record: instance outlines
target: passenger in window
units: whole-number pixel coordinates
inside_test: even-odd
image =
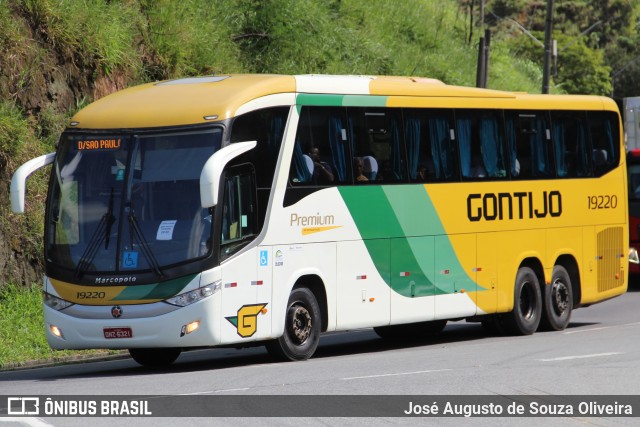
[[[353,162],[353,166],[354,176],[356,182],[364,182],[369,181],[368,179],[364,174],[364,162],[362,158],[360,157],[356,157]]]
[[[309,155],[313,162],[314,166],[313,171],[313,175],[312,179],[314,184],[326,185],[333,183],[335,178],[331,167],[328,163],[321,160],[319,149],[317,147],[310,150]]]

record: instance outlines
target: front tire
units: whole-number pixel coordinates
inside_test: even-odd
[[[566,269],[562,266],[556,265],[553,269],[551,285],[545,287],[541,325],[544,329],[558,331],[563,330],[568,326],[570,319],[573,306],[573,300],[572,287],[570,277]]]
[[[535,273],[530,267],[522,267],[518,270],[514,290],[514,307],[512,312],[504,314],[502,318],[507,329],[507,331],[515,335],[531,335],[537,330],[540,323],[542,310],[542,300],[539,282]]]
[[[145,367],[152,368],[163,368],[169,366],[178,358],[181,353],[181,348],[135,348],[128,350],[132,358],[139,364]]]
[[[312,291],[306,288],[297,288],[292,291],[288,301],[284,333],[281,337],[266,344],[266,348],[271,355],[280,360],[287,360],[292,361],[305,360],[311,357],[314,353],[318,345],[321,331],[321,321],[320,308]]]

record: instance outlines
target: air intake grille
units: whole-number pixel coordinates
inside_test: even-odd
[[[625,253],[622,247],[623,241],[623,227],[612,227],[600,231],[597,235],[597,249],[598,257],[597,262],[598,284],[598,292],[604,292],[624,285],[624,279],[621,273],[621,258]]]

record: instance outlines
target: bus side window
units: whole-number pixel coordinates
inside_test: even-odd
[[[389,183],[404,182],[406,175],[406,163],[401,130],[402,124],[400,109],[388,108],[370,108],[348,107],[350,137],[354,168],[353,173],[355,183]],[[363,165],[362,173],[358,172],[357,168],[361,161]]]
[[[506,169],[503,146],[503,133],[501,127],[502,122],[498,113],[478,110],[457,110],[456,115],[456,125],[461,169],[463,178],[477,179],[506,177]]]
[[[234,160],[235,164],[250,163],[255,167],[257,195],[258,225],[260,229],[264,223],[268,203],[285,129],[290,107],[273,107],[249,112],[237,117],[232,124],[230,142],[257,141],[256,147]]]
[[[604,112],[588,112],[588,121],[590,125],[590,131],[592,147],[592,154],[593,169],[595,176],[601,176],[608,172],[617,166],[620,160],[619,135],[617,129],[617,117],[614,113]]]
[[[405,118],[404,125],[409,174],[411,181],[424,182],[450,181],[459,179],[458,164],[458,152],[455,139],[455,131],[452,125],[451,112],[447,110],[431,109],[404,109]]]
[[[446,112],[438,112],[429,115],[427,118],[428,132],[434,166],[435,177],[439,181],[450,181],[459,179],[457,151],[455,141],[455,132],[451,124],[450,113]]]
[[[414,182],[423,182],[432,181],[435,177],[431,150],[424,135],[424,120],[414,110],[405,109],[404,125],[405,145],[407,153],[407,161],[409,176],[410,180]]]
[[[566,177],[570,178],[590,176],[590,150],[588,146],[586,116],[584,112],[559,111],[552,113],[552,134],[556,163],[556,173],[558,177]]]
[[[314,186],[323,187],[350,182],[350,165],[348,161],[349,155],[346,122],[343,108],[304,106],[301,111],[290,169],[290,183],[295,186]]]
[[[512,151],[511,160],[511,170],[513,178],[526,179],[547,178],[555,175],[553,148],[551,138],[551,132],[545,112],[532,111],[528,112],[507,112],[507,132],[509,139],[509,146]],[[512,153],[515,148],[515,157]],[[515,170],[518,165],[520,170]]]
[[[241,157],[237,163],[249,162],[253,164],[256,172],[257,187],[270,189],[272,184],[289,109],[285,107],[275,107],[250,112],[236,118],[232,125],[230,141],[232,143],[257,140],[257,146]]]
[[[257,223],[254,174],[249,165],[242,165],[234,168],[230,168],[225,179],[223,203],[221,207],[220,234],[221,243],[220,252],[221,259],[228,257],[250,242],[257,234]]]

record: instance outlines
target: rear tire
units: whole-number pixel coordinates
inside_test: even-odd
[[[321,331],[321,321],[320,308],[312,291],[306,288],[297,288],[292,291],[288,301],[284,333],[281,337],[266,344],[267,351],[276,359],[292,361],[305,360],[311,357],[314,353],[318,345]]]
[[[542,300],[539,282],[535,273],[530,267],[522,267],[518,270],[514,290],[514,307],[512,312],[504,314],[501,319],[510,333],[516,335],[529,335],[534,333],[537,329],[540,323],[542,310]]]
[[[169,366],[178,358],[181,353],[181,348],[135,348],[128,350],[132,358],[139,364],[145,367],[154,368],[161,368]]]
[[[556,265],[553,269],[551,285],[545,286],[544,299],[541,323],[541,327],[547,330],[553,330],[558,331],[563,330],[568,326],[570,319],[573,306],[573,300],[572,287],[570,277],[566,269],[562,266]]]

